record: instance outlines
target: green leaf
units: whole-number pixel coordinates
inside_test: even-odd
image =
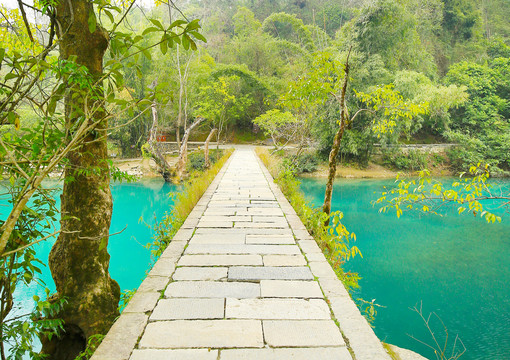
[[[167,48],[167,43],[165,39],[163,39],[160,43],[160,49],[162,54],[165,55],[166,55],[168,47]]]
[[[17,78],[19,76],[15,73],[11,72],[11,73],[6,74],[5,79],[4,77],[5,81],[7,81],[11,79]]]
[[[189,31],[195,30],[200,28],[201,27],[199,23],[199,19],[196,19],[192,21],[186,26],[186,30]]]
[[[149,27],[147,28],[143,31],[142,35],[144,35],[148,34],[152,32],[160,31],[160,29],[156,27]]]
[[[152,60],[152,57],[150,51],[146,49],[142,50],[143,55],[149,60]]]
[[[106,10],[104,10],[104,12],[108,17],[112,24],[113,22],[114,24],[114,18],[110,11]]]
[[[99,247],[100,252],[102,250],[105,248],[106,248],[107,244],[107,237],[103,237],[100,242]]]
[[[161,30],[165,30],[164,29],[160,21],[156,19],[150,19],[148,20],[158,28]]]
[[[205,43],[207,43],[207,40],[203,35],[196,31],[191,31],[190,34],[194,36],[196,39],[201,41]]]
[[[187,50],[190,48],[190,43],[189,38],[186,33],[182,37],[182,38],[181,42],[184,49]]]
[[[175,21],[170,25],[170,29],[187,23],[185,20],[180,19]]]
[[[4,48],[0,48],[0,64],[3,60],[5,55],[5,50]]]
[[[88,25],[90,33],[94,33],[96,31],[97,21],[94,11],[90,11],[89,13],[88,20]]]
[[[191,49],[195,51],[197,50],[197,46],[195,42],[194,43],[193,39],[190,38],[189,41],[190,41],[190,45]]]

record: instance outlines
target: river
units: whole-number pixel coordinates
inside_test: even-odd
[[[495,360],[510,359],[510,214],[503,215],[503,223],[487,224],[484,220],[468,215],[459,215],[454,211],[448,211],[444,216],[426,215],[407,212],[399,220],[395,214],[381,214],[371,204],[383,190],[383,186],[392,186],[392,180],[350,180],[338,179],[335,184],[331,209],[344,211],[343,223],[357,235],[357,245],[363,254],[363,258],[358,257],[347,264],[347,269],[359,273],[361,288],[352,295],[354,299],[360,298],[380,304],[374,325],[376,334],[383,341],[414,350],[430,359],[437,358],[427,347],[409,336],[409,334],[428,344],[433,342],[423,322],[411,308],[422,305],[426,315],[431,312],[436,313],[448,329],[450,346],[457,334],[467,349],[461,358],[466,360],[481,359]],[[320,206],[324,196],[325,180],[304,178],[301,187],[312,203]],[[439,321],[434,315],[430,325],[440,339],[444,333]],[[510,181],[503,181],[502,185],[510,189]]]
[[[132,290],[138,288],[151,264],[150,250],[145,246],[152,241],[153,234],[150,226],[161,219],[166,211],[170,211],[173,201],[169,195],[177,190],[177,186],[166,183],[161,179],[148,179],[133,183],[112,184],[111,189],[114,202],[110,233],[122,232],[109,238],[108,251],[111,257],[110,262],[110,276],[119,283],[121,290]],[[12,315],[29,313],[34,306],[33,295],[39,295],[41,299],[45,297],[44,288],[33,282],[30,287],[19,285],[14,295],[16,306]],[[36,245],[36,250],[39,257],[43,262],[47,263],[50,250],[54,239]],[[52,292],[56,290],[48,267],[43,267],[40,278]],[[56,192],[57,208],[60,208],[60,193]]]

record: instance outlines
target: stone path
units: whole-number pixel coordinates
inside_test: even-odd
[[[332,269],[288,202],[274,183],[268,172],[251,150],[237,150],[213,182],[149,274],[91,359],[98,360],[124,360],[219,359],[223,360],[288,359],[372,359],[382,360],[390,358],[366,321],[361,315]]]

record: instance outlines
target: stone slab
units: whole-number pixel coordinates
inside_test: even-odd
[[[281,216],[269,216],[257,215],[252,217],[254,223],[280,223],[285,225],[288,226],[287,220],[286,219],[283,215]]]
[[[346,347],[320,347],[318,348],[275,348],[253,349],[227,349],[221,350],[219,359],[222,360],[313,360],[317,359],[324,360],[352,360],[352,357]]]
[[[296,243],[294,239],[291,235],[246,235],[246,244],[275,244],[279,245],[290,244],[294,245]]]
[[[325,262],[327,261],[323,253],[307,253],[306,256],[307,260],[311,262],[314,261]]]
[[[163,320],[192,319],[220,319],[224,318],[225,304],[225,299],[203,298],[175,298],[173,299],[161,299],[158,303],[150,317],[150,321]]]
[[[230,216],[210,215],[204,215],[201,219],[201,221],[208,222],[222,222],[226,221],[239,222],[248,222],[252,221],[252,216]]]
[[[237,222],[234,224],[234,228],[288,228],[288,224],[286,223],[268,223],[256,222],[258,223],[252,222]]]
[[[224,266],[247,265],[263,265],[262,258],[260,255],[183,255],[178,262],[178,266]]]
[[[179,229],[173,238],[173,241],[186,241],[190,239],[193,234],[194,230],[192,229]]]
[[[274,267],[285,266],[306,266],[307,264],[306,259],[301,255],[264,255],[263,260],[264,266]]]
[[[148,324],[139,344],[139,349],[148,348],[228,348],[249,347],[258,348],[264,346],[262,331],[261,322],[257,320],[177,320],[173,321],[163,321],[153,322]]]
[[[320,279],[320,285],[324,293],[327,298],[336,297],[341,297],[348,298],[350,301],[350,296],[344,286],[342,282],[338,279]]]
[[[238,267],[232,267],[229,269],[228,280],[250,280],[250,281],[271,279],[278,280],[313,280],[314,278],[309,268],[305,266],[301,267],[259,267],[242,266]]]
[[[194,234],[195,236],[197,235],[218,236],[227,236],[235,234],[239,234],[246,235],[247,231],[242,229],[236,229],[232,228],[228,229],[217,228],[219,229],[205,228],[197,228]]]
[[[345,343],[339,329],[336,325],[333,320],[263,320],[264,336],[267,344],[273,347],[292,347],[297,346],[301,347],[316,346],[344,346]]]
[[[136,292],[132,297],[127,305],[123,311],[123,312],[128,313],[145,313],[153,310],[156,304],[161,296],[161,292]]]
[[[264,297],[287,298],[325,298],[317,281],[300,281],[278,280],[261,280],[260,284],[261,288],[261,296]]]
[[[289,254],[301,254],[300,250],[297,245],[240,245],[234,244],[230,245],[218,244],[191,244],[185,249],[185,254]]]
[[[227,278],[228,271],[228,267],[178,267],[172,277],[174,281],[185,280],[194,281],[201,280],[210,281],[219,280]]]
[[[169,284],[165,291],[165,297],[180,298],[225,298],[229,297],[236,298],[253,298],[260,297],[260,288],[259,284],[247,282],[224,282],[202,281],[177,281]]]
[[[313,240],[299,240],[298,243],[301,248],[306,254],[311,253],[322,253],[321,249],[320,249],[315,240],[311,239]]]
[[[215,234],[211,235],[205,234],[200,234],[196,235],[191,239],[189,243],[190,245],[201,244],[238,244],[240,245],[245,244],[245,239],[246,235],[239,233],[235,233],[231,234],[220,234],[222,235]]]
[[[233,222],[231,221],[220,221],[222,222],[216,221],[200,221],[197,226],[199,228],[232,228],[233,226]]]
[[[328,262],[322,261],[324,262],[309,262],[309,265],[311,270],[314,275],[320,278],[338,279],[336,274]]]
[[[290,228],[245,228],[243,229],[239,228],[235,228],[236,229],[234,230],[243,231],[248,235],[288,235],[292,236],[292,232]]]
[[[163,252],[161,256],[161,258],[171,258],[175,260],[177,260],[182,254],[185,247],[187,243],[187,241],[172,241]]]
[[[251,207],[249,208],[248,208],[243,211],[239,211],[238,210],[237,215],[264,215],[268,216],[273,215],[278,216],[282,216],[284,215],[283,211],[279,208],[255,208]]]
[[[218,350],[202,349],[177,349],[171,350],[147,349],[141,350],[135,349],[129,360],[217,360],[218,356]]]
[[[242,319],[294,319],[299,320],[318,319],[322,319],[326,320],[331,318],[329,307],[323,299],[314,299],[310,300],[298,299],[242,299],[226,298],[225,318]]]
[[[150,272],[149,273],[150,276],[163,276],[170,277],[173,273],[175,269],[175,261],[178,259],[168,258],[160,258],[154,265]]]
[[[295,236],[297,239],[308,240],[313,240],[313,239],[307,231],[305,230],[296,229],[295,231],[293,228],[293,232]],[[293,209],[292,210],[293,212]]]
[[[156,292],[164,290],[167,285],[169,281],[169,278],[165,276],[147,276],[139,287],[137,291],[138,292]]]
[[[121,315],[117,321],[113,325],[108,333],[100,345],[91,358],[91,360],[126,360],[130,358],[131,353],[144,329],[148,319],[148,315],[137,313],[127,313]]]

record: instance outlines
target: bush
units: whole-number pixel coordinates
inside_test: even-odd
[[[384,151],[383,156],[383,164],[387,166],[393,167],[399,170],[405,170],[412,171],[424,169],[427,165],[427,155],[419,151],[415,150],[409,150],[406,154],[401,150],[397,148],[392,148],[392,149]]]
[[[197,151],[188,155],[188,165],[187,163],[188,170],[202,171],[205,170],[205,157],[203,151]],[[209,151],[209,158],[211,166],[215,164],[217,160],[223,156],[223,150],[219,149],[220,150],[214,149]]]
[[[316,171],[319,164],[319,162],[318,157],[314,154],[309,153],[305,154],[302,154],[298,156],[295,163],[297,172],[302,173],[310,173]]]
[[[288,156],[283,158],[281,166],[283,167],[285,171],[289,171],[293,174],[305,173],[309,173],[313,172],[317,170],[319,164],[319,160],[316,154],[306,153],[308,154],[302,154],[298,156]]]

